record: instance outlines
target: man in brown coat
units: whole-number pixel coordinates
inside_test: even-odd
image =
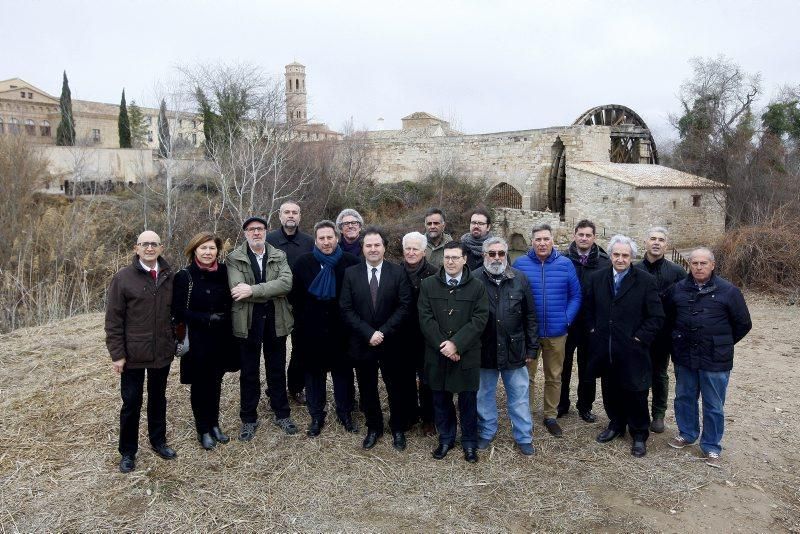
[[[118,467],[125,474],[135,469],[135,456],[138,450],[138,431],[145,375],[147,379],[148,398],[147,411],[149,440],[154,451],[165,460],[173,459],[178,455],[166,444],[166,385],[171,363],[175,352],[175,340],[171,325],[170,308],[172,297],[173,274],[167,262],[160,256],[163,250],[160,238],[155,232],[146,231],[138,236],[132,263],[115,274],[108,289],[105,321],[106,343],[115,373],[120,374],[122,405],[120,413],[119,453],[123,456]]]

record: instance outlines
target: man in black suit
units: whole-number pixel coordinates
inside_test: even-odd
[[[363,240],[363,254],[366,261],[346,269],[340,299],[340,306],[344,321],[350,330],[349,353],[356,366],[356,373],[366,418],[367,434],[362,445],[366,450],[374,447],[383,432],[383,418],[378,392],[378,370],[380,369],[388,394],[393,445],[398,450],[404,450],[406,446],[405,432],[413,421],[414,407],[406,405],[408,399],[413,399],[413,393],[407,391],[414,388],[414,366],[402,361],[402,356],[397,349],[397,338],[403,323],[407,318],[412,297],[411,285],[402,267],[384,260],[387,241],[382,231],[373,227],[365,229]]]

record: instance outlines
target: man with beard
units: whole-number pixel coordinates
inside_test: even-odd
[[[345,269],[360,262],[357,257],[342,250],[338,243],[338,231],[333,221],[323,220],[314,225],[315,247],[313,251],[298,258],[293,269],[293,285],[289,297],[295,316],[295,328],[294,332],[298,350],[305,356],[305,384],[308,410],[311,420],[306,434],[312,438],[320,434],[325,422],[327,371],[331,372],[336,413],[339,421],[348,432],[357,432],[358,428],[351,416],[353,407],[352,386],[352,363],[345,352],[348,334],[339,309],[338,301],[342,288]]]
[[[443,212],[438,208],[431,208],[426,212],[424,220],[426,232],[427,244],[425,251],[425,255],[428,261],[438,269],[442,264],[444,245],[448,242],[452,240],[451,236],[445,232],[446,224]]]
[[[651,409],[652,421],[649,429],[655,433],[661,433],[665,431],[664,418],[666,413],[669,390],[668,370],[670,357],[671,342],[669,326],[665,324],[650,347],[650,353],[652,364],[652,394]],[[686,271],[680,266],[666,259],[665,254],[667,249],[669,236],[668,231],[662,227],[655,227],[648,230],[645,258],[635,266],[644,270],[655,277],[660,296],[663,304],[666,294],[673,285],[686,277]]]
[[[513,436],[521,453],[527,456],[534,454],[532,439],[532,419],[529,401],[529,377],[526,363],[536,358],[538,349],[536,316],[533,299],[528,281],[524,274],[508,265],[508,243],[500,237],[491,237],[484,242],[484,267],[475,271],[475,278],[481,281],[486,288],[489,302],[489,318],[482,337],[480,384],[478,395],[478,449],[487,449],[497,432],[498,422],[496,392],[498,377],[502,377],[507,399],[507,409],[512,425]]]
[[[286,254],[290,269],[294,269],[297,259],[304,254],[311,252],[314,246],[314,239],[309,235],[299,230],[301,218],[300,206],[295,201],[286,201],[280,206],[279,211],[280,228],[268,233],[266,237],[266,241]],[[287,372],[287,386],[289,397],[299,404],[305,404],[305,397],[303,393],[304,383],[304,373],[302,367],[302,354],[296,350],[297,339],[294,332],[291,334],[292,346],[291,356]]]
[[[418,383],[418,396],[417,403],[419,417],[421,421],[423,435],[433,435],[435,431],[433,421],[432,393],[423,374],[425,346],[419,324],[417,307],[421,283],[424,279],[437,273],[439,269],[427,261],[425,254],[427,241],[425,236],[418,232],[412,232],[405,235],[402,240],[404,260],[402,264],[412,286],[413,296],[409,312],[409,318],[403,327],[407,330],[401,339],[402,346],[399,352],[407,358],[415,360]]]
[[[585,319],[585,311],[583,306],[569,328],[566,342],[564,364],[563,363],[560,401],[557,408],[557,418],[568,413],[570,405],[569,393],[574,355],[577,349],[578,380],[576,408],[581,419],[588,423],[596,422],[596,416],[592,411],[592,406],[596,396],[596,380],[586,374],[588,359],[588,329]],[[567,256],[572,262],[581,284],[581,288],[585,288],[590,274],[611,266],[610,260],[606,252],[595,243],[596,228],[593,222],[585,219],[578,222],[575,228],[573,241],[569,247]]]
[[[479,268],[483,265],[483,242],[491,236],[491,217],[488,211],[483,208],[475,208],[470,215],[470,231],[461,237],[461,242],[467,250],[467,265],[469,269],[473,271]]]

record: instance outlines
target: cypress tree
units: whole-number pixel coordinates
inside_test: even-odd
[[[133,99],[128,109],[128,117],[131,136],[131,146],[133,147],[140,148],[146,145],[147,133],[147,128],[144,119],[144,114]]]
[[[131,130],[125,96],[125,90],[123,88],[120,106],[118,122],[119,142],[120,148],[132,148],[131,137]]]
[[[207,98],[202,89],[198,87],[196,90],[196,97],[203,120],[203,127],[205,150],[208,156],[212,155],[216,131],[215,131],[217,116],[213,111]]]
[[[171,154],[171,147],[169,126],[168,124],[165,99],[162,99],[160,106],[158,121],[159,151],[159,155],[164,158],[169,158]]]
[[[75,143],[75,133],[71,97],[71,92],[69,88],[66,72],[64,71],[63,76],[62,91],[60,99],[60,104],[61,120],[58,126],[56,134],[56,144],[59,146],[73,146]]]

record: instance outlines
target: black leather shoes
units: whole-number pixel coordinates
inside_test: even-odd
[[[373,430],[369,430],[366,436],[363,441],[362,445],[364,449],[368,450],[372,448],[377,444],[378,440],[382,434],[382,433]]]
[[[312,420],[307,429],[306,434],[310,437],[314,437],[319,436],[324,425],[324,419],[312,419]]]
[[[407,444],[405,434],[402,432],[393,432],[393,446],[396,450],[401,451],[405,450]]]
[[[218,426],[214,426],[216,427],[212,427],[211,434],[214,440],[220,443],[224,444],[230,442],[230,437],[223,432],[221,430]]]
[[[624,436],[624,432],[620,432],[609,428],[606,428],[596,437],[596,441],[600,443],[606,443],[611,441],[616,438],[620,438]]]
[[[198,440],[202,447],[206,450],[211,450],[216,446],[216,442],[210,433],[198,434]]]
[[[579,415],[582,420],[587,423],[594,423],[597,421],[597,417],[594,413],[590,411],[585,411],[587,412],[579,412]]]
[[[135,469],[135,455],[123,455],[119,464],[119,469],[121,473],[129,473]]]
[[[471,463],[475,463],[478,461],[478,457],[476,448],[471,447],[469,448],[464,448],[464,458],[467,462]]]
[[[558,406],[557,411],[557,418],[561,418],[569,413],[569,407],[563,408]]]
[[[665,427],[664,418],[660,417],[661,418],[654,418],[650,425],[650,431],[656,433],[662,433],[665,431]]]
[[[352,433],[358,433],[359,429],[358,425],[353,421],[352,417],[348,417],[340,420],[340,422],[346,431]]]
[[[631,449],[631,454],[638,458],[644,457],[646,454],[646,441],[634,441],[633,445]]]
[[[165,444],[161,444],[157,446],[153,446],[153,451],[159,456],[163,459],[167,460],[171,460],[177,458],[177,453],[171,448]]]
[[[544,424],[549,433],[555,437],[562,438],[563,432],[560,426],[555,419],[545,419]]]
[[[440,443],[436,449],[432,453],[433,458],[439,460],[443,459],[447,454],[454,446],[453,444],[446,444]]]

